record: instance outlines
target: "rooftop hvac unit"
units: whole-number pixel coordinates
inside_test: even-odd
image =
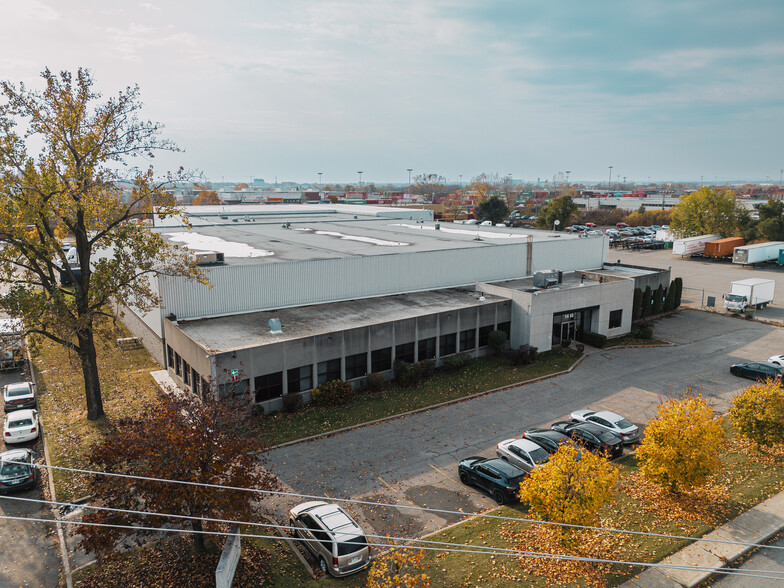
[[[200,266],[207,265],[215,265],[224,263],[224,252],[206,251],[197,251],[190,254],[190,259]]]
[[[556,286],[562,282],[562,271],[558,270],[543,270],[534,273],[533,280],[533,284],[535,288],[547,289]]]

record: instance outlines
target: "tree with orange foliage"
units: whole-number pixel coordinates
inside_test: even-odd
[[[204,205],[220,205],[221,201],[219,197],[217,192],[213,190],[202,190],[196,197],[193,202],[193,205],[199,206]]]
[[[249,405],[230,405],[224,400],[160,392],[156,401],[146,406],[137,417],[114,422],[105,440],[93,447],[89,460],[94,469],[109,472],[203,484],[211,484],[258,490],[278,488],[276,477],[262,468],[258,453],[265,448],[257,435],[240,435]],[[203,487],[141,479],[130,479],[108,476],[92,476],[89,486],[94,503],[110,508],[184,515],[192,530],[195,549],[202,551],[206,548],[203,531],[216,525],[202,520],[208,518],[247,521],[255,520],[254,502],[259,500],[260,494],[237,489]],[[83,525],[76,531],[83,536],[79,546],[101,555],[111,552],[125,536],[150,536],[156,532]],[[106,510],[93,510],[82,517],[85,523],[159,527],[166,518],[153,523],[149,516]]]
[[[754,384],[733,400],[730,416],[733,424],[740,435],[758,446],[770,446],[784,443],[784,392],[779,381],[768,381]]]

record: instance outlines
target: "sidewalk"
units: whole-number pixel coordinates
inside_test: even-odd
[[[621,588],[695,587],[710,578],[722,568],[755,548],[747,546],[712,542],[700,540],[658,563],[681,566],[697,566],[714,569],[713,571],[648,568],[638,576],[624,584]],[[705,536],[703,539],[726,540],[762,544],[784,529],[784,492],[770,498]]]

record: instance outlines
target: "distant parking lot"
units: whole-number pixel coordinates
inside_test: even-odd
[[[518,435],[527,427],[547,425],[568,416],[571,411],[583,408],[610,409],[641,425],[652,417],[660,400],[681,393],[688,385],[703,393],[717,410],[726,410],[733,396],[750,382],[729,375],[729,364],[744,360],[759,360],[784,351],[784,331],[772,326],[689,310],[656,322],[656,336],[673,342],[676,346],[642,349],[613,349],[592,354],[570,374],[327,438],[271,451],[268,465],[294,492],[468,511],[494,507],[492,499],[458,482],[457,461],[471,455],[494,456],[497,442]],[[420,535],[456,521],[458,517],[388,507],[348,506],[369,533],[408,536]],[[277,505],[282,511],[297,501]]]

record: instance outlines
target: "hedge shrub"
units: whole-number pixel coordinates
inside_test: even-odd
[[[372,373],[367,375],[364,386],[367,391],[371,393],[377,393],[383,391],[386,385],[387,380],[382,374],[378,373]]]
[[[500,354],[504,349],[507,341],[507,337],[506,333],[502,331],[494,330],[489,333],[488,338],[488,345],[492,350],[496,354]]]
[[[523,345],[515,349],[511,349],[506,352],[508,358],[511,364],[516,366],[527,365],[533,362],[536,358],[538,354],[538,348],[530,345]]]
[[[352,385],[344,381],[338,379],[327,382],[312,391],[312,401],[317,406],[338,406],[346,404],[354,398],[355,392]]]
[[[444,358],[442,361],[442,368],[446,371],[458,371],[467,365],[472,359],[470,355],[466,353],[459,353]]]
[[[588,345],[599,348],[603,348],[606,344],[607,340],[607,336],[590,331],[584,330],[582,336],[582,342]]]

